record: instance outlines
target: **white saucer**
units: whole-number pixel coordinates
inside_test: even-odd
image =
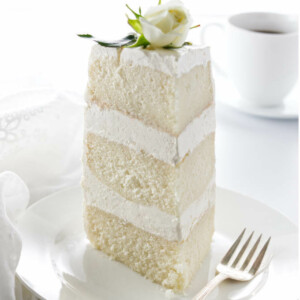
[[[69,300],[79,299],[118,300],[150,300],[168,299],[164,289],[158,285],[152,283],[118,262],[112,261],[102,253],[92,248],[86,240],[82,225],[82,199],[80,187],[76,187],[47,197],[30,207],[19,219],[17,225],[23,241],[23,247],[17,273],[22,282],[40,298],[50,300],[60,299]],[[184,296],[175,296],[175,299],[190,299],[214,274],[216,265],[234,239],[244,227],[264,233],[266,237],[272,234],[272,240],[274,256],[268,271],[260,275],[248,284],[227,281],[214,291],[208,299],[230,300],[247,299],[297,299],[297,228],[284,216],[259,202],[233,192],[218,188],[217,193],[216,216],[216,228],[210,253]]]
[[[244,113],[249,114],[255,116],[273,119],[298,119],[298,108],[299,98],[297,89],[297,85],[294,90],[287,97],[284,101],[282,105],[278,106],[270,107],[261,107],[252,105],[241,99],[238,93],[235,89],[232,84],[229,80],[225,78],[220,76],[216,76],[216,98],[217,102],[221,103]]]
[[[238,98],[231,98],[226,101],[222,102],[222,103],[232,107],[244,113],[260,117],[268,118],[273,119],[298,119],[298,105],[296,99],[289,99],[289,101],[285,101],[283,105],[274,107],[259,107],[251,105],[245,102]]]

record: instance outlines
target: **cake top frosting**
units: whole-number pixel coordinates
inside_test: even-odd
[[[97,60],[106,56],[119,57],[120,62],[129,63],[133,65],[143,66],[151,68],[167,74],[171,76],[179,77],[183,74],[189,72],[194,67],[200,65],[206,65],[210,60],[210,54],[209,47],[205,46],[191,46],[174,49],[162,49],[162,48],[154,50],[142,48],[135,48],[131,49],[125,48],[111,48],[98,45],[94,45],[92,49],[89,63],[92,64]]]

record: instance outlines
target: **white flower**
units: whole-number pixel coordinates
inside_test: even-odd
[[[167,3],[150,8],[140,20],[144,36],[149,41],[152,46],[157,47],[163,47],[169,45],[176,47],[181,47],[185,41],[189,30],[191,25],[191,19],[190,15],[188,11],[184,6],[182,2],[178,0],[172,0]]]

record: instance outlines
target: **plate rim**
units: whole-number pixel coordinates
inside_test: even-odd
[[[234,194],[237,196],[242,196],[243,198],[247,198],[248,201],[255,202],[255,204],[261,205],[270,210],[274,213],[285,219],[286,223],[287,221],[291,227],[297,232],[298,232],[298,226],[284,214],[280,211],[264,203],[249,196],[245,195],[242,193],[231,190],[220,186],[217,186],[217,190],[232,194]],[[50,197],[50,199],[57,196],[57,195],[68,192],[69,191],[78,190],[82,189],[80,185],[73,185],[66,188],[59,190],[44,197],[32,204],[28,206],[26,210],[21,214],[20,215],[16,221],[17,222],[19,221],[18,220],[23,218],[27,211],[33,209],[37,206],[42,205],[43,202],[48,200]],[[30,292],[36,297],[40,298],[42,300],[48,300],[42,295],[41,295],[33,289],[25,279],[23,279],[21,275],[16,271],[16,276],[21,284]]]

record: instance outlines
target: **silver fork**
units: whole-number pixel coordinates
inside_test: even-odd
[[[248,281],[252,279],[261,272],[260,267],[269,245],[271,238],[270,236],[260,251],[252,265],[250,267],[250,263],[253,257],[261,240],[262,235],[260,235],[250,250],[249,244],[254,234],[254,230],[250,235],[234,259],[235,253],[245,233],[246,229],[245,228],[230,248],[221,261],[217,266],[218,275],[215,276],[192,300],[201,300],[205,299],[208,294],[218,285],[223,281],[230,278],[231,279],[239,281]],[[242,258],[247,249],[249,252],[247,256],[242,262]]]

